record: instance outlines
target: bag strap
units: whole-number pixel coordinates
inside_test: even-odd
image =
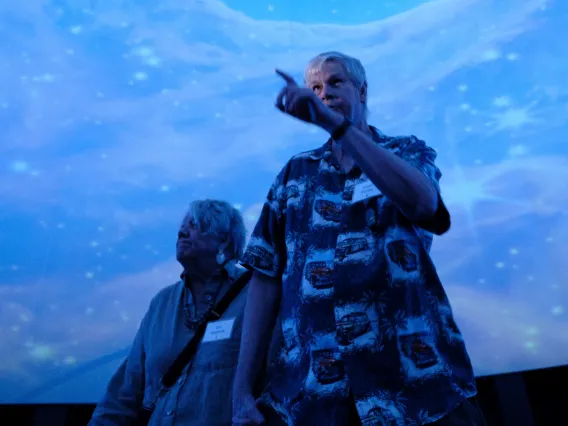
[[[205,332],[207,325],[209,321],[215,321],[221,318],[225,311],[246,285],[252,276],[252,270],[247,270],[237,278],[229,289],[206,318],[206,321],[199,325],[196,330],[194,335],[181,352],[161,379],[161,386],[163,390],[169,389],[176,381],[181,374],[185,367],[193,357]]]

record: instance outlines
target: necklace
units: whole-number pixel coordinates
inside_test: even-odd
[[[194,315],[192,316],[190,307],[189,303],[186,302],[184,309],[184,321],[187,328],[191,330],[195,330],[207,320],[207,318],[213,309],[218,296],[223,285],[225,280],[221,278],[217,287],[215,294],[207,304],[206,310],[202,314],[198,316]],[[207,281],[206,286],[211,280],[211,279]],[[196,312],[196,309],[193,310]]]

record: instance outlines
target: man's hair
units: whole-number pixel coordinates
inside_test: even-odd
[[[340,52],[332,51],[330,52],[325,52],[318,55],[309,61],[304,72],[304,82],[306,85],[312,73],[321,71],[322,66],[329,61],[337,61],[344,67],[349,78],[359,91],[367,83],[365,70],[360,60],[342,53]],[[367,105],[365,100],[365,111],[367,114]]]
[[[232,256],[232,260],[238,260],[243,255],[245,247],[247,234],[243,218],[240,211],[225,201],[209,199],[193,201],[190,205],[186,215],[193,219],[200,231],[214,234],[228,242],[228,249]]]

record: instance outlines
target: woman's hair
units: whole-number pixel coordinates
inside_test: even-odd
[[[238,260],[244,252],[247,234],[243,218],[240,211],[225,201],[208,199],[193,201],[190,205],[187,214],[195,223],[201,232],[216,235],[228,243],[228,251],[233,260]]]

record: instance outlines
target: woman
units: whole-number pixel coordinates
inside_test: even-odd
[[[111,379],[104,397],[95,410],[89,426],[127,425],[136,424],[139,409],[150,405],[160,386],[160,380],[201,324],[243,271],[236,268],[236,262],[243,253],[247,232],[240,212],[224,201],[203,200],[193,202],[178,232],[176,249],[177,259],[183,268],[180,281],[163,289],[154,297],[137,333],[130,354]],[[232,301],[218,322],[225,325],[218,340],[206,339],[207,331],[192,360],[173,385],[157,399],[149,422],[151,426],[163,425],[222,426],[231,425],[231,387],[238,356],[246,290],[246,286]]]

